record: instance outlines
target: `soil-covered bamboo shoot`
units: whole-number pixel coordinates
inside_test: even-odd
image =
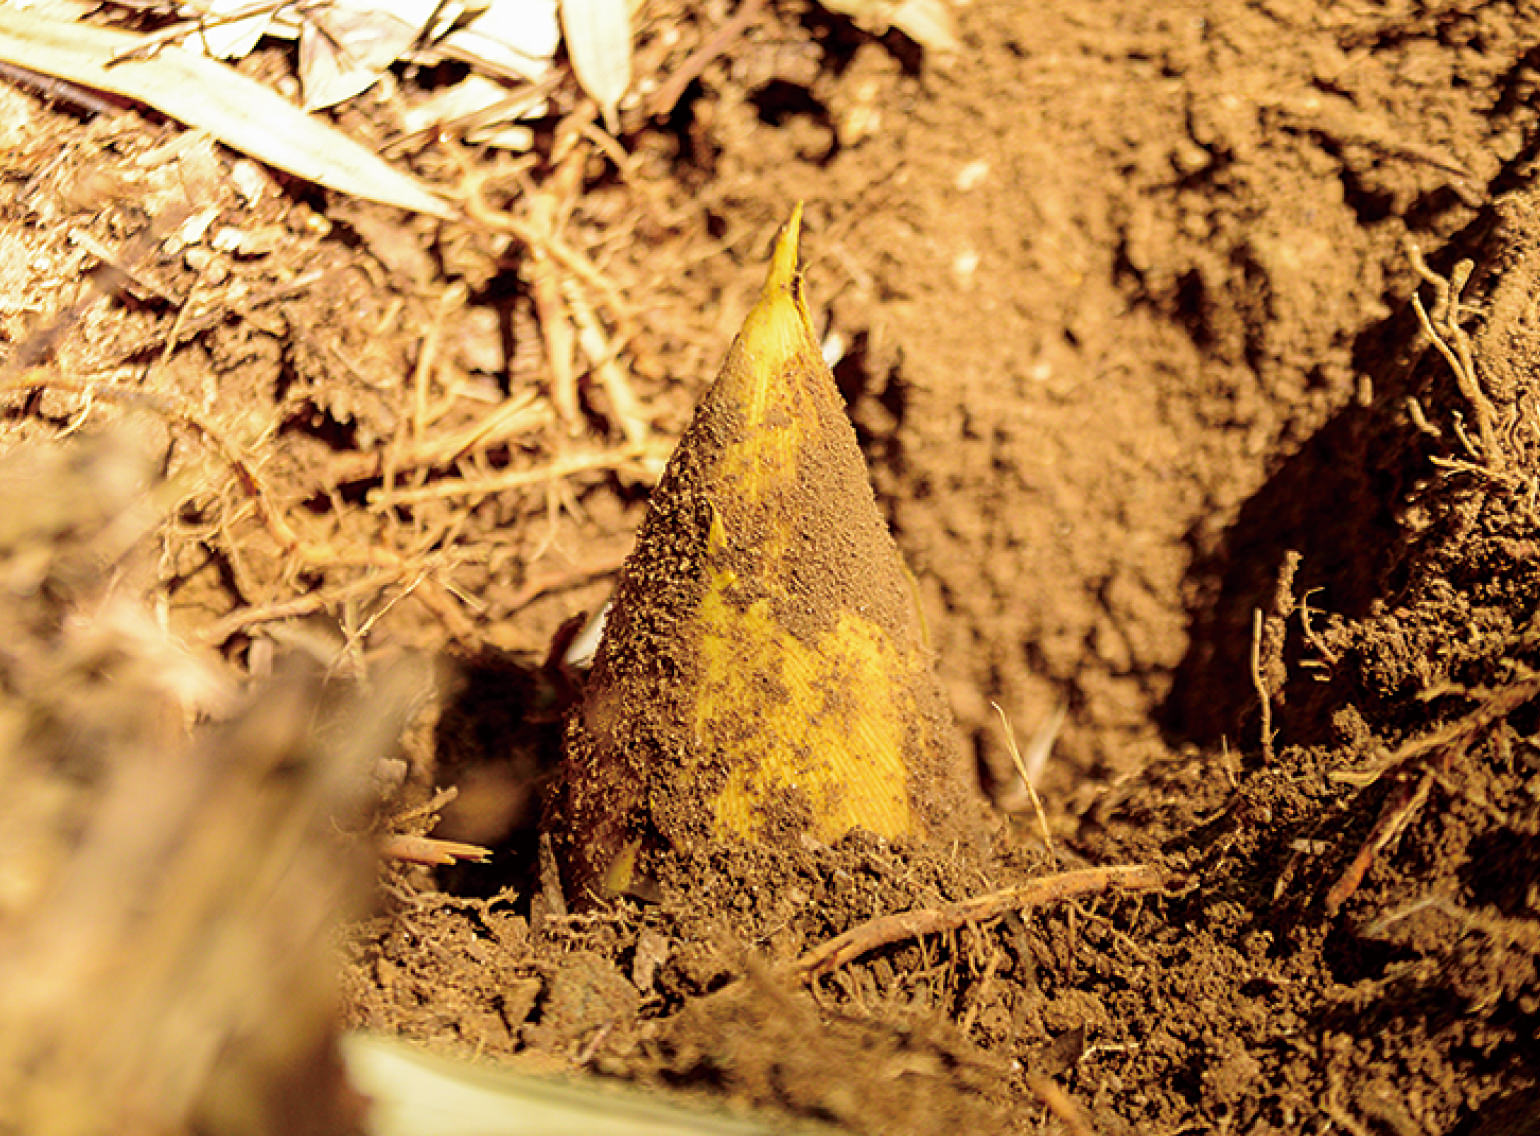
[[[764,290],[668,465],[624,570],[582,703],[569,727],[565,769],[554,796],[555,828],[570,893],[580,901],[632,889],[654,853],[727,840],[793,845],[805,836],[830,843],[857,826],[886,837],[952,836],[967,827],[969,788],[927,646],[912,583],[876,506],[858,443],[813,331],[797,266],[799,209],[778,238]]]

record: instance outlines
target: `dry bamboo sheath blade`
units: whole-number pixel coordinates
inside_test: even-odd
[[[698,850],[713,841],[750,840],[793,847],[804,835],[829,843],[857,826],[887,837],[954,836],[966,828],[971,793],[925,639],[910,578],[878,511],[853,429],[813,331],[797,267],[800,206],[778,238],[763,291],[670,461],[622,576],[583,701],[568,729],[566,766],[552,804],[571,894],[581,900],[627,891],[658,852]]]

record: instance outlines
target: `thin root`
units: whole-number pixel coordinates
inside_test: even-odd
[[[1490,694],[1486,701],[1466,716],[1436,730],[1405,742],[1389,755],[1353,770],[1336,771],[1328,775],[1332,780],[1361,788],[1372,784],[1387,772],[1438,751],[1449,749],[1463,749],[1480,733],[1518,708],[1540,695],[1540,674],[1525,673],[1520,679]]]
[[[1369,835],[1344,873],[1328,892],[1324,902],[1327,915],[1334,915],[1357,890],[1377,855],[1399,835],[1427,799],[1433,779],[1432,771],[1426,771],[1415,783],[1404,781],[1394,787],[1385,801]]]
[[[1080,896],[1108,891],[1133,892],[1152,890],[1164,886],[1168,878],[1162,870],[1149,865],[1137,864],[1083,869],[1043,877],[1021,885],[939,907],[878,917],[855,927],[803,954],[792,967],[792,973],[806,982],[824,975],[879,947],[912,938],[952,932],[967,924]]]
[[[1435,289],[1436,301],[1431,315],[1414,292],[1411,303],[1423,333],[1446,361],[1475,418],[1481,459],[1492,472],[1501,474],[1506,468],[1506,455],[1498,441],[1495,423],[1495,408],[1479,383],[1469,335],[1460,324],[1462,312],[1461,294],[1473,271],[1473,263],[1467,259],[1457,264],[1447,280],[1431,271],[1416,243],[1407,238],[1405,246],[1408,257],[1417,275]]]

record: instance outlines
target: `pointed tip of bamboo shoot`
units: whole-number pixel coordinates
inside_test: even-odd
[[[767,301],[780,294],[790,294],[796,289],[799,275],[799,243],[803,205],[798,201],[794,206],[790,217],[778,234],[772,253],[770,265],[762,292],[762,301]]]

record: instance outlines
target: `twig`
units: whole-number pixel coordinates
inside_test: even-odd
[[[178,304],[171,328],[167,333],[158,359],[150,367],[146,376],[147,380],[156,376],[158,371],[164,371],[172,357],[188,322],[193,302],[205,280],[212,272],[217,261],[211,259],[203,264],[197,271],[194,281],[187,290],[185,299]]]
[[[326,546],[305,546],[271,499],[260,477],[234,444],[184,400],[173,394],[157,393],[105,383],[96,383],[49,374],[40,368],[31,368],[16,374],[0,374],[0,394],[29,390],[52,389],[146,406],[191,428],[213,446],[230,467],[253,502],[264,525],[285,551],[292,552]]]
[[[551,371],[551,401],[568,433],[575,435],[581,432],[583,423],[578,400],[575,359],[576,335],[563,298],[560,278],[547,251],[548,243],[530,242],[530,290]]]
[[[324,588],[284,601],[264,605],[239,608],[198,631],[197,637],[201,642],[211,645],[221,644],[234,635],[258,624],[288,620],[315,613],[341,602],[382,590],[395,581],[374,575],[329,589]]]
[[[953,931],[969,923],[1093,893],[1111,891],[1134,892],[1156,889],[1166,884],[1167,874],[1151,865],[1137,864],[1083,869],[1043,877],[1021,885],[939,907],[878,917],[845,932],[802,955],[792,967],[792,973],[806,982],[827,973],[878,947],[912,938]]]
[[[427,801],[398,813],[390,817],[388,823],[393,828],[398,828],[430,818],[435,818],[430,826],[437,823],[436,814],[458,798],[460,792],[455,785],[437,789],[432,797]]]
[[[597,317],[573,280],[567,279],[561,283],[572,317],[577,326],[579,344],[609,398],[612,410],[628,443],[638,445],[644,443],[650,434],[650,425],[640,402],[636,397],[627,377],[606,339]]]
[[[1444,727],[1402,744],[1393,754],[1355,770],[1337,771],[1329,775],[1332,780],[1365,788],[1390,771],[1443,749],[1452,758],[1463,752],[1482,731],[1540,695],[1540,675],[1528,674],[1492,695],[1472,712]],[[1359,886],[1378,853],[1395,838],[1425,801],[1435,778],[1434,770],[1426,768],[1414,784],[1409,777],[1391,790],[1370,833],[1358,853],[1325,898],[1326,912],[1334,915]]]
[[[80,112],[93,115],[111,114],[120,108],[86,87],[17,65],[0,60],[0,80],[5,80],[31,88],[45,98],[68,105]]]
[[[392,456],[392,466],[398,472],[424,467],[429,468],[449,465],[476,449],[497,445],[531,431],[549,420],[551,410],[533,394],[525,393],[511,397],[464,428],[407,446]],[[342,454],[331,462],[326,471],[326,483],[337,485],[377,478],[383,476],[384,456],[381,452]]]
[[[121,265],[132,266],[182,223],[192,211],[190,206],[180,203],[165,210],[125,243],[115,260],[98,258],[101,262],[86,275],[87,287],[80,299],[55,314],[49,323],[31,334],[14,348],[0,368],[0,386],[8,386],[30,368],[45,362],[71,327],[103,296],[123,291],[132,279]]]
[[[284,554],[295,564],[315,568],[340,567],[372,567],[394,571],[399,579],[412,568],[412,557],[386,548],[367,547],[357,551],[343,551],[326,542],[303,540],[295,531],[248,459],[228,438],[179,396],[75,379],[49,374],[39,367],[0,376],[0,395],[14,392],[51,389],[144,406],[193,430],[214,448],[230,468],[255,509],[257,517]],[[324,596],[298,598],[287,609],[278,604],[269,609],[249,609],[231,614],[208,630],[208,634],[234,623],[236,631],[241,626],[319,609],[342,593],[340,589]],[[465,636],[471,626],[435,580],[424,580],[417,597],[458,636]],[[284,614],[266,615],[275,610]]]
[[[467,295],[463,284],[457,283],[447,288],[440,296],[431,324],[423,338],[413,377],[412,446],[421,447],[428,424],[429,391],[438,360],[445,324],[451,312],[463,305]]]
[[[623,551],[615,551],[608,554],[595,557],[576,569],[566,571],[541,573],[530,576],[508,602],[507,610],[511,612],[522,608],[541,596],[553,591],[583,583],[591,579],[617,571],[624,563],[627,553]]]
[[[468,218],[484,227],[512,235],[531,248],[539,247],[554,260],[599,293],[618,319],[630,319],[635,311],[617,289],[589,259],[554,235],[543,232],[533,224],[508,212],[494,208],[485,199],[483,188],[492,173],[476,169],[468,157],[451,148],[449,152],[458,163],[464,197],[463,207]]]
[[[239,314],[243,319],[258,308],[300,293],[321,282],[330,274],[324,270],[317,270],[303,275],[286,283],[256,292],[242,300]],[[184,342],[217,326],[231,315],[229,309],[221,307],[182,321],[176,332],[177,342]],[[118,351],[113,360],[115,366],[147,351],[152,340],[146,342],[142,341],[126,349]]]
[[[398,158],[414,147],[444,135],[465,137],[483,127],[522,118],[539,107],[560,85],[561,73],[557,72],[533,84],[519,76],[512,81],[523,84],[510,95],[482,108],[396,136],[379,147],[381,155],[387,158]]]
[[[124,291],[130,291],[142,296],[152,296],[169,306],[183,306],[192,299],[190,293],[186,300],[179,298],[150,278],[138,271],[133,263],[127,262],[84,229],[73,228],[66,234],[70,243],[96,259],[101,266],[116,275],[114,286]],[[138,255],[142,256],[145,250],[141,249]]]

